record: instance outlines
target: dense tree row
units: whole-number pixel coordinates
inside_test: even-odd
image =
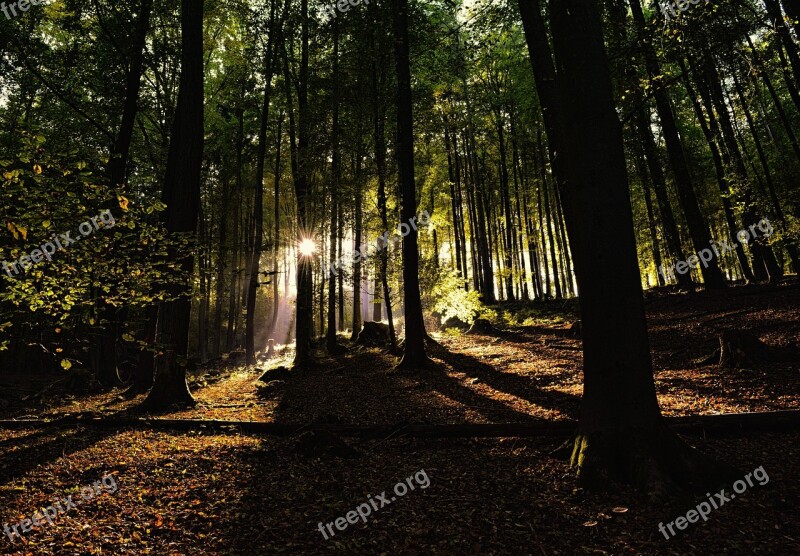
[[[426,329],[456,318],[467,321],[499,302],[556,299],[582,294],[586,333],[599,340],[612,332],[638,345],[628,364],[640,379],[629,383],[633,396],[653,396],[647,344],[636,295],[643,285],[722,288],[734,281],[776,282],[788,271],[797,272],[800,81],[800,8],[795,0],[743,0],[702,4],[666,21],[657,6],[635,0],[483,2],[467,7],[450,1],[374,2],[332,14],[308,0],[135,1],[123,6],[104,0],[66,0],[35,8],[13,22],[0,20],[0,129],[3,226],[0,257],[9,261],[103,209],[112,210],[120,224],[18,275],[1,275],[2,366],[85,367],[106,387],[131,381],[131,395],[148,391],[151,407],[193,402],[184,377],[193,364],[242,350],[251,365],[268,342],[294,343],[298,369],[312,364],[314,338],[325,336],[328,351],[337,351],[337,332],[358,331],[366,320],[387,320],[394,348],[403,332],[403,369],[425,364]],[[736,247],[698,263],[699,252],[725,243]],[[658,405],[644,404],[636,419],[656,419]],[[431,223],[396,232],[424,211]],[[684,261],[690,272],[662,271]],[[748,242],[737,232],[750,229]]]

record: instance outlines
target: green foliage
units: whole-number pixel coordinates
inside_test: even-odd
[[[0,345],[7,344],[11,335],[16,340],[40,346],[59,360],[65,369],[71,367],[68,358],[82,359],[81,350],[90,333],[104,325],[97,308],[101,302],[112,307],[143,307],[164,296],[159,287],[179,277],[177,270],[162,261],[169,244],[154,216],[165,207],[161,202],[141,196],[133,201],[98,181],[94,173],[100,162],[83,160],[75,150],[64,153],[52,153],[45,149],[46,137],[25,133],[22,138],[24,146],[16,157],[0,160],[0,212],[3,216],[0,244],[0,324]],[[17,274],[5,270],[1,262],[11,263],[67,232],[79,240],[53,253],[50,260],[45,259]],[[107,210],[114,219],[83,237],[77,230],[80,225]],[[192,249],[187,238],[170,240],[177,249]],[[28,336],[31,327],[37,327],[47,333]]]
[[[432,264],[428,264],[420,277],[420,287],[422,292],[424,305],[434,313],[440,315],[440,322],[444,323],[451,318],[456,318],[470,325],[480,315],[484,308],[479,299],[479,293],[475,291],[465,291],[463,287],[463,281],[456,272],[448,268],[434,268]]]

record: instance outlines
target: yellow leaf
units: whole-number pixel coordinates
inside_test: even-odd
[[[128,210],[128,206],[129,200],[125,197],[121,195],[118,195],[119,206],[124,210],[126,211]]]
[[[7,224],[7,228],[11,233],[13,235],[14,239],[18,239],[20,237],[19,236],[13,223],[12,222],[8,222]]]
[[[34,172],[38,175],[42,173],[42,169],[40,165],[36,164],[34,164],[33,167]]]
[[[72,365],[70,361],[65,359],[61,361],[61,365],[65,370],[69,370],[70,369]]]

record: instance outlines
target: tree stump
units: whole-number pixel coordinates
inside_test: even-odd
[[[441,329],[455,328],[461,330],[466,330],[470,328],[470,325],[463,321],[457,317],[451,317],[444,321],[441,325]]]
[[[470,328],[465,334],[487,334],[491,333],[495,331],[495,329],[489,320],[480,318],[475,320]]]
[[[359,345],[374,347],[385,347],[389,346],[391,342],[388,324],[377,322],[365,322],[359,334],[356,343]]]
[[[696,365],[718,364],[723,369],[734,369],[745,368],[757,363],[772,362],[796,362],[800,357],[800,349],[795,346],[772,346],[763,342],[751,332],[739,330],[726,330],[719,335],[719,346],[712,354],[692,361]]]
[[[274,345],[274,339],[268,339],[268,344],[267,357],[270,358],[274,357],[275,352]]]
[[[289,379],[291,375],[291,371],[285,366],[281,366],[276,368],[267,370],[259,377],[259,381],[265,382],[269,382],[277,380],[282,380],[284,381]]]
[[[570,337],[577,339],[582,339],[582,329],[581,320],[576,320],[570,327],[568,331]]]

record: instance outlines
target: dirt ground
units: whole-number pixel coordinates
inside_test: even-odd
[[[51,500],[113,473],[120,488],[26,534],[24,543],[0,539],[3,554],[557,554],[800,554],[800,463],[797,431],[723,438],[685,437],[688,442],[747,473],[762,465],[770,480],[765,486],[756,485],[667,541],[657,527],[673,520],[706,499],[679,494],[654,504],[624,486],[612,485],[603,493],[582,491],[566,463],[549,455],[561,442],[552,438],[347,440],[353,454],[309,456],[300,439],[201,433],[169,433],[141,430],[102,431],[72,428],[0,432],[0,472],[4,523],[17,523]],[[322,359],[319,369],[294,375],[260,393],[257,380],[263,369],[230,366],[212,369],[192,381],[198,407],[168,417],[244,420],[302,424],[312,422],[363,424],[529,422],[578,418],[582,385],[580,341],[567,332],[574,315],[554,302],[544,310],[533,307],[524,321],[498,323],[498,331],[483,335],[439,335],[440,347],[431,349],[433,368],[409,377],[391,371],[396,359],[378,350],[349,345],[345,355]],[[648,294],[647,307],[657,389],[663,412],[672,416],[800,408],[800,361],[760,364],[736,371],[692,363],[712,352],[723,329],[749,330],[771,345],[796,345],[800,339],[800,289],[796,284],[777,288],[734,288],[726,292],[694,294]],[[82,411],[117,413],[138,402],[123,400],[117,392],[65,399],[55,390],[25,404],[13,403],[1,413],[4,418],[49,417]],[[317,525],[333,521],[423,469],[431,486],[414,490],[326,540]],[[271,360],[270,368],[287,361]]]

